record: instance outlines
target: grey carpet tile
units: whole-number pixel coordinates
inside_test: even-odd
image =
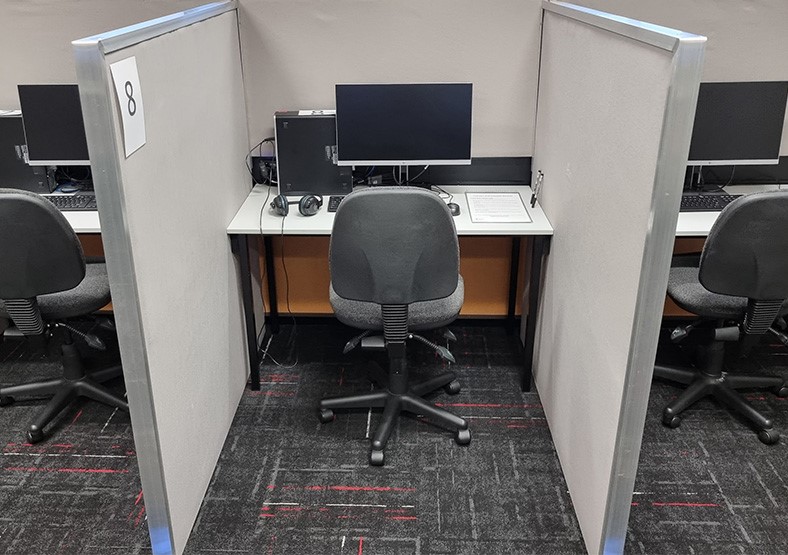
[[[380,416],[378,411],[337,411],[333,423],[319,424],[316,409],[320,397],[362,392],[371,388],[361,354],[341,355],[341,348],[354,332],[337,325],[287,328],[271,344],[271,353],[283,367],[267,362],[263,369],[261,391],[245,393],[186,551],[191,554],[213,553],[225,548],[243,553],[354,554],[583,553],[582,540],[537,394],[518,391],[519,351],[515,340],[499,328],[456,327],[458,341],[451,348],[459,363],[453,366],[464,388],[456,397],[438,392],[430,400],[468,419],[474,438],[469,446],[456,445],[452,434],[414,417],[401,417],[386,449],[386,466],[379,468],[367,465],[370,437]],[[430,349],[415,343],[409,345],[409,359],[414,381],[447,368]]]
[[[27,443],[24,433],[32,420],[45,404],[46,399],[20,399],[9,406],[0,408],[0,553],[17,554],[58,554],[151,553],[129,414],[91,401],[77,400],[64,410],[48,429],[45,441],[34,445]],[[23,340],[11,338],[0,343],[0,383],[7,385],[57,376],[61,370],[57,358]],[[87,353],[86,367],[99,368],[117,359],[117,349],[109,336],[109,351],[103,354]],[[121,379],[106,384],[118,392],[124,391]]]

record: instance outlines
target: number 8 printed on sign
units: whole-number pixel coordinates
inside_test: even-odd
[[[135,57],[130,57],[110,65],[117,100],[122,122],[123,138],[126,158],[146,143],[144,112],[143,100],[139,76]]]

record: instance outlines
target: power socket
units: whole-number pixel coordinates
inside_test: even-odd
[[[383,179],[382,175],[375,175],[367,178],[367,184],[370,185],[382,185],[383,181]]]
[[[274,157],[270,156],[251,156],[251,166],[253,179],[256,184],[265,184],[270,183],[275,178],[276,172],[276,166]]]

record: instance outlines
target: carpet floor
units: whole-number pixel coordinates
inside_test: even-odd
[[[382,469],[367,466],[369,439],[380,413],[367,411],[339,412],[332,423],[320,424],[314,408],[321,397],[365,391],[371,388],[359,352],[341,355],[341,348],[354,331],[334,323],[287,326],[272,342],[262,372],[261,391],[245,391],[185,552],[189,555],[231,553],[323,555],[584,553],[583,542],[537,393],[518,391],[519,346],[501,327],[456,326],[458,341],[452,348],[463,389],[456,397],[440,392],[430,399],[469,420],[474,438],[468,447],[455,444],[452,434],[416,418],[402,417],[392,435]],[[775,446],[764,446],[740,419],[710,400],[702,401],[687,411],[682,426],[674,430],[661,426],[661,410],[680,390],[675,385],[653,382],[625,550],[626,554],[731,553],[775,554],[788,552],[788,439]],[[60,415],[44,443],[28,445],[22,433],[43,402],[21,400],[0,410],[0,553],[20,554],[61,553],[151,553],[129,415],[90,401],[76,401]],[[57,359],[15,338],[0,343],[0,384],[18,383],[57,374]],[[745,362],[731,361],[737,372],[766,371],[788,377],[788,348],[766,343]],[[757,391],[746,396],[788,434],[788,400]],[[427,347],[413,344],[409,358],[415,380],[445,366]],[[88,363],[98,368],[118,353],[112,349]],[[666,349],[668,359],[683,355]]]

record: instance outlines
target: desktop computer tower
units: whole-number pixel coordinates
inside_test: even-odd
[[[0,115],[0,187],[20,189],[43,194],[51,193],[50,182],[54,182],[50,175],[47,167],[31,167],[24,162],[22,149],[25,144],[25,138],[22,117],[20,113],[16,112],[8,115]]]
[[[333,110],[302,110],[275,113],[274,120],[278,189],[279,194],[290,195],[316,194],[323,195],[345,195],[352,191],[352,168],[336,166],[336,131],[335,114]]]

